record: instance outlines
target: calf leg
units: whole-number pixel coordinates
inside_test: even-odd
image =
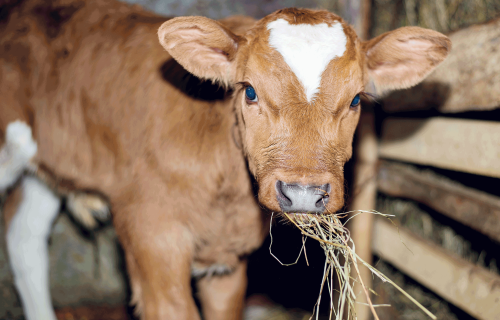
[[[37,145],[32,138],[31,128],[25,123],[20,121],[16,121],[9,123],[6,129],[5,140],[5,144],[0,151],[0,191],[2,191],[15,183],[18,178],[28,166],[30,161],[35,155],[37,151]]]
[[[199,296],[202,306],[203,315],[206,320],[231,320],[242,319],[243,305],[247,284],[247,261],[241,261],[233,272],[227,275],[217,276],[207,276],[198,280]]]
[[[56,319],[52,306],[49,289],[49,266],[47,242],[52,223],[59,211],[60,205],[60,199],[55,195],[43,184],[34,177],[25,177],[20,184],[9,196],[5,205],[4,214],[6,220],[7,248],[16,286],[22,302],[26,318],[30,320],[43,319],[47,320]],[[6,126],[5,143],[0,151],[0,192],[10,187],[18,180],[37,152],[37,145],[32,136],[31,128],[25,123],[21,121],[13,121]]]
[[[59,211],[61,202],[59,198],[41,182],[32,177],[24,177],[19,187],[8,197],[5,209],[6,213],[6,218],[10,220],[7,224],[7,248],[16,286],[22,302],[26,318],[30,320],[47,320],[56,319],[53,309],[49,289],[49,274],[48,239],[52,224]]]
[[[139,203],[135,202],[122,208],[123,202],[113,200],[114,220],[116,230],[125,251],[128,270],[132,284],[133,303],[139,308],[136,312],[145,320],[171,319],[182,320],[193,320],[200,319],[199,314],[193,299],[190,284],[190,267],[193,249],[191,234],[185,225],[168,213],[173,209],[155,203],[159,200],[155,199]]]

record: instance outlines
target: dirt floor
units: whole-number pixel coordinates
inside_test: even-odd
[[[132,309],[122,305],[116,306],[100,306],[68,307],[57,309],[56,314],[58,320],[133,320],[137,319],[132,314]],[[245,310],[244,320],[306,320],[310,318],[310,313],[300,310],[288,310],[281,306],[274,304],[264,296],[257,295],[250,297],[247,301],[247,306]]]
[[[69,307],[58,309],[56,311],[56,315],[58,320],[104,320],[102,319],[111,320],[127,320],[131,319],[128,311],[126,306],[120,305],[122,306],[91,306],[79,307],[73,308]]]

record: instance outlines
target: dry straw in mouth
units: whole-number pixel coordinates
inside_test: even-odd
[[[301,231],[302,235],[317,240],[323,249],[326,257],[323,278],[319,295],[316,305],[310,320],[314,317],[314,312],[318,320],[322,292],[326,282],[330,296],[330,319],[341,320],[346,312],[348,320],[357,319],[355,311],[355,305],[357,298],[354,289],[355,282],[359,282],[375,320],[379,320],[375,308],[389,305],[375,305],[370,301],[369,291],[373,291],[365,286],[360,276],[358,265],[362,264],[383,281],[391,284],[421,309],[432,319],[437,319],[434,315],[392,281],[372,266],[367,263],[356,254],[355,245],[345,224],[351,219],[363,213],[380,215],[387,218],[392,217],[373,210],[369,211],[359,210],[338,214],[314,214],[304,213],[299,214],[283,213],[283,215]],[[333,289],[335,275],[339,284],[339,300],[334,302]],[[272,221],[272,216],[270,228],[271,238],[270,253],[283,265],[271,251],[272,241],[272,235],[271,231]],[[296,263],[305,247],[305,238],[304,239],[302,248],[296,261],[292,264]],[[344,218],[352,214],[343,224],[340,219]],[[353,279],[351,272],[352,267],[356,271]]]

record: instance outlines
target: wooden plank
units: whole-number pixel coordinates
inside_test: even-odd
[[[382,161],[379,167],[377,182],[379,191],[391,196],[408,198],[422,203],[437,211],[500,242],[500,198],[488,194],[462,185],[434,173],[429,170],[418,170],[412,166]]]
[[[452,42],[452,49],[450,54],[444,62],[420,84],[412,88],[391,93],[383,101],[383,109],[388,112],[399,112],[403,111],[436,109],[441,112],[461,112],[475,110],[490,110],[500,107],[500,18],[484,24],[471,26],[448,35]]]
[[[448,254],[438,247],[420,238],[401,228],[397,230],[395,226],[383,219],[377,218],[375,221],[372,247],[375,253],[383,259],[389,262],[406,274],[450,302],[456,305],[471,315],[479,319],[500,319],[500,277],[482,268]],[[411,253],[405,246],[411,249]]]
[[[400,160],[408,162],[439,167],[454,170],[500,178],[500,122],[458,119],[436,117],[428,119],[415,119],[393,118],[385,119],[382,129],[382,136],[379,150],[381,157]]]

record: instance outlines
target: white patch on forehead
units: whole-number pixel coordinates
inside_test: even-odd
[[[270,31],[269,44],[278,51],[295,74],[304,87],[308,101],[310,102],[319,89],[322,74],[331,60],[337,57],[341,57],[346,50],[347,38],[343,30],[341,23],[337,22],[330,27],[325,23],[314,25],[306,24],[290,25],[285,19],[278,19],[269,23],[267,27]]]

